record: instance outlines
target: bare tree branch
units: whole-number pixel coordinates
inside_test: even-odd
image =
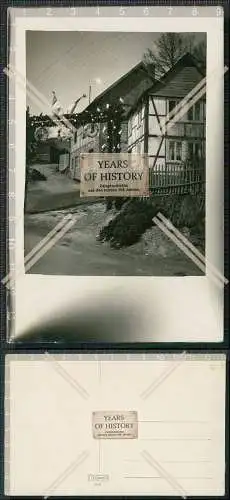
[[[180,57],[182,57],[186,52],[190,52],[202,66],[205,66],[206,58],[206,44],[203,40],[196,45],[194,35],[188,35],[177,33],[163,33],[155,43],[151,49],[147,49],[143,57],[143,60],[146,65],[150,64],[155,66],[155,75],[156,79],[160,79],[162,75],[173,67]]]

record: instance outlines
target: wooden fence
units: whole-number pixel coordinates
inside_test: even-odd
[[[168,163],[161,165],[159,164],[150,169],[149,178],[149,187],[152,194],[157,195],[168,195],[198,194],[205,193],[205,166],[204,162],[194,164],[189,162],[185,163]]]

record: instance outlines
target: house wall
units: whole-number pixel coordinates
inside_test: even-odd
[[[185,161],[191,153],[191,150],[198,151],[204,155],[205,153],[205,100],[200,100],[198,105],[194,106],[192,110],[188,111],[174,124],[170,126],[166,133],[164,138],[162,138],[163,132],[163,125],[166,121],[166,119],[172,108],[179,104],[180,99],[156,96],[150,94],[146,104],[147,113],[146,115],[144,99],[128,119],[128,151],[134,153],[139,154],[148,153],[150,160],[150,165],[165,167],[166,162],[174,162]]]
[[[127,126],[128,144],[128,148],[127,148],[130,153],[139,154],[144,154],[144,147],[145,125],[145,105],[143,100],[139,105],[136,110],[129,118]]]
[[[105,129],[103,133],[104,124],[95,124],[95,129],[97,132],[94,137],[90,137],[87,133],[86,127],[81,126],[77,129],[74,135],[71,140],[70,161],[70,176],[75,179],[80,180],[80,155],[83,153],[94,152],[96,153],[100,151],[101,141],[103,140],[103,136]]]
[[[125,121],[121,123],[121,127],[120,132],[121,130],[120,139],[120,148],[121,152],[127,152],[128,150],[128,121]]]
[[[188,110],[173,126],[170,122],[170,127],[167,131],[164,138],[162,138],[162,127],[165,122],[166,118],[175,106],[179,104],[182,99],[175,97],[175,91],[170,97],[151,93],[147,96],[143,97],[139,104],[129,117],[127,121],[122,122],[117,143],[120,147],[120,151],[126,151],[136,154],[142,154],[147,153],[150,159],[150,167],[153,165],[164,167],[169,162],[181,162],[186,160],[192,151],[205,155],[205,101],[200,99],[199,104],[194,105],[193,110]],[[95,125],[96,129],[95,135],[92,138],[84,126],[79,127],[71,141],[70,164],[70,174],[72,178],[80,179],[80,154],[86,152],[104,152],[108,151],[108,123],[100,123]],[[173,88],[175,90],[175,84]]]
[[[82,153],[86,153],[90,152],[95,153],[102,152],[102,153],[107,151],[108,133],[108,126],[106,122],[97,124],[98,129],[98,133],[93,138],[88,136],[84,131],[84,127],[79,127],[76,132],[75,136],[71,139],[70,166],[70,176],[75,179],[80,180],[80,156]],[[128,125],[127,121],[121,123],[119,138],[120,150],[124,152],[127,151],[128,143],[127,145]]]
[[[163,126],[169,113],[172,109],[172,106],[179,105],[180,99],[162,97],[162,98],[150,94],[149,99],[148,128],[148,154],[151,160],[151,164],[165,166],[165,162],[172,162],[185,161],[191,151],[191,147],[195,150],[199,150],[200,154],[204,154],[205,142],[205,101],[200,100],[196,108],[194,106],[192,110],[188,111],[173,125],[168,129],[163,140],[161,138],[163,131]],[[156,155],[158,160],[155,161]],[[190,147],[189,144],[193,145]]]
[[[150,160],[150,167],[153,163],[157,154],[158,154],[158,158],[155,164],[156,166],[160,165],[165,167],[166,151],[166,140],[161,138],[162,134],[162,126],[165,120],[167,112],[167,103],[165,99],[156,98],[150,95],[148,105],[148,139],[147,143],[148,145],[148,153]]]
[[[60,172],[64,172],[67,168],[69,165],[69,153],[63,153],[65,154],[61,154],[59,158],[59,170]]]

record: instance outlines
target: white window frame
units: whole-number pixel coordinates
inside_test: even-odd
[[[183,141],[176,140],[172,139],[169,139],[168,142],[168,148],[167,161],[172,162],[181,162],[183,161],[182,157],[183,153]],[[177,154],[177,144],[180,144],[181,148],[181,155],[180,159],[178,159],[176,158]],[[174,144],[174,155],[173,153],[174,158],[170,158],[170,144]]]
[[[198,101],[188,110],[187,115],[187,117],[188,121],[192,123],[194,122],[199,123],[203,123],[203,103],[202,101]],[[198,104],[199,106],[199,119],[196,119],[195,112]],[[189,117],[189,113],[192,113],[192,119],[190,118]]]
[[[136,150],[137,154],[140,154],[141,148],[141,143],[139,140],[136,145]]]
[[[128,138],[131,137],[132,133],[132,117],[130,117],[128,121]]]
[[[195,154],[196,145],[198,145],[200,150],[200,154],[198,154],[198,156],[201,160],[203,153],[203,146],[201,141],[193,141],[195,142],[189,141],[189,145],[192,145],[193,153],[192,158],[190,159],[195,158],[196,155]]]
[[[173,110],[170,110],[169,102],[170,104],[170,102],[174,102],[175,103],[172,109],[174,109],[177,105],[179,101],[177,100],[179,99],[175,99],[171,98],[173,99],[168,99],[167,106],[168,114]]]

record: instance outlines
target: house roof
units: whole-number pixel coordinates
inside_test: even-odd
[[[104,91],[95,98],[87,107],[83,112],[87,112],[92,113],[99,107],[103,107],[107,104],[113,105],[118,103],[121,97],[127,105],[130,105],[125,108],[124,116],[128,111],[129,109],[135,105],[139,98],[146,90],[151,88],[153,84],[154,80],[154,72],[148,71],[144,63],[140,62],[120,78]]]
[[[129,114],[134,110],[144,96],[150,94],[154,96],[169,98],[184,98],[188,93],[192,91],[195,87],[205,76],[205,71],[201,69],[195,58],[189,53],[184,54],[168,72],[164,74],[162,78],[153,84],[152,87],[143,93],[138,100],[138,102],[129,110]]]
[[[139,63],[130,70],[94,99],[79,115],[75,115],[76,124],[87,123],[90,115],[98,114],[98,109],[103,110],[102,117],[98,116],[99,121],[105,120],[106,104],[118,106],[120,97],[128,105],[124,107],[120,102],[123,119],[127,119],[130,114],[136,109],[141,99],[149,94],[161,97],[183,98],[197,85],[205,75],[202,71],[192,55],[186,52],[175,64],[160,80],[155,81],[154,76],[154,72],[150,65],[148,68],[143,62]]]
[[[173,67],[164,75],[162,79],[153,86],[150,92],[156,95],[167,97],[185,97],[205,76],[201,69],[198,66],[194,58],[188,52],[185,55],[181,57]]]

